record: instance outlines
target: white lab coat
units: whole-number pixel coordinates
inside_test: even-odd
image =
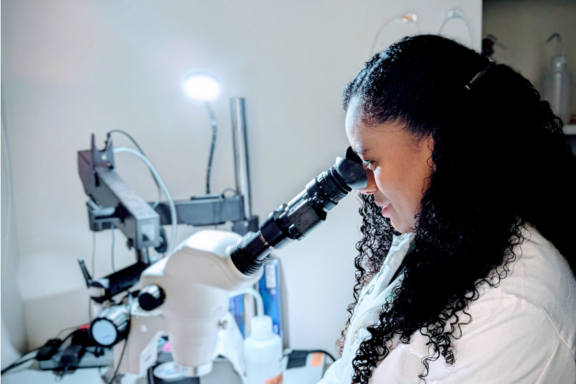
[[[480,298],[470,304],[468,311],[474,319],[470,324],[462,326],[462,338],[453,342],[456,361],[454,365],[447,365],[443,357],[430,364],[430,370],[426,380],[428,384],[459,384],[463,383],[494,384],[528,383],[533,384],[576,384],[576,281],[566,261],[551,243],[544,239],[533,227],[523,230],[526,241],[516,248],[517,259],[511,267],[511,273],[495,288],[483,285]],[[361,341],[371,336],[365,328],[374,324],[385,300],[391,300],[391,288],[400,282],[401,276],[390,284],[391,279],[400,265],[410,246],[411,234],[405,234],[394,239],[392,247],[380,271],[362,291],[352,320],[348,329],[342,357],[331,366],[319,384],[350,384],[353,371],[351,362]],[[409,344],[396,344],[388,356],[375,368],[370,382],[376,384],[421,383],[417,376],[424,371],[422,359],[429,355],[423,336],[417,331]]]

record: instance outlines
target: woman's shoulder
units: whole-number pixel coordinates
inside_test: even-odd
[[[455,365],[447,366],[442,359],[432,363],[429,378],[431,382],[455,383],[467,380],[474,382],[572,382],[576,369],[576,281],[566,261],[554,246],[533,228],[527,227],[524,232],[525,241],[515,249],[516,258],[509,266],[509,273],[495,288],[483,283],[479,288],[479,299],[470,302],[465,314],[459,314],[459,321],[465,323],[456,329],[457,339],[454,343]],[[417,331],[412,342],[407,348],[420,358],[427,356],[426,337]]]
[[[576,354],[576,280],[567,262],[551,242],[547,240],[533,227],[528,226],[523,230],[524,240],[515,250],[516,259],[509,265],[509,271],[506,277],[502,279],[495,289],[485,285],[481,287],[479,299],[470,303],[471,313],[477,317],[492,316],[492,320],[500,318],[504,319],[516,316],[534,317],[536,313],[541,313],[546,322],[541,323],[539,327],[550,326],[566,346],[571,350],[572,354]],[[492,308],[492,315],[478,313],[479,307],[486,313],[486,307]],[[535,325],[539,323],[533,322],[528,324]],[[540,330],[534,329],[535,333]]]
[[[547,240],[533,227],[528,227],[523,230],[524,240],[520,245],[515,248],[516,259],[510,264],[508,276],[501,281],[501,295],[516,297],[527,301],[539,308],[543,309],[551,315],[557,315],[564,313],[571,315],[572,320],[576,320],[576,279],[568,263],[552,243]]]
[[[498,383],[520,382],[565,383],[572,382],[576,369],[574,343],[574,323],[564,324],[564,330],[558,328],[558,324],[542,309],[519,297],[503,295],[502,297],[488,300],[480,299],[471,303],[467,313],[471,316],[469,323],[462,325],[457,333],[458,339],[454,341],[454,349],[455,365],[446,365],[442,358],[430,364],[430,382],[454,383],[469,382]],[[418,333],[414,337],[415,345],[410,347],[422,358],[427,355],[425,337]],[[463,314],[460,319],[466,323],[467,317]],[[568,338],[572,334],[572,345]]]

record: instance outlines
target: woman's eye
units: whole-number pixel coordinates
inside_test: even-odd
[[[373,161],[370,161],[364,160],[362,161],[364,169],[367,169],[372,170],[371,167],[371,166],[373,163]]]

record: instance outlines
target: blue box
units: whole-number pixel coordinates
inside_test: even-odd
[[[243,337],[245,337],[245,312],[244,299],[244,295],[237,295],[229,299],[229,311],[235,319],[238,326]]]
[[[272,257],[263,265],[264,271],[262,278],[258,281],[258,289],[263,299],[264,313],[272,318],[274,332],[282,338],[282,301],[280,285],[280,259]]]

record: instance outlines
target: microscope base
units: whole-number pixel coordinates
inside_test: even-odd
[[[212,371],[213,367],[213,362],[210,362],[197,367],[190,367],[181,365],[174,363],[174,367],[177,373],[178,373],[184,377],[199,377],[204,376],[208,374]]]
[[[229,384],[242,384],[242,378],[237,374],[232,365],[227,359],[221,358],[217,358],[213,363],[213,368],[211,373],[201,377],[185,377],[178,374],[174,366],[173,362],[164,363],[157,366],[155,368],[151,367],[148,372],[148,384],[162,384],[166,383],[175,384],[220,384],[224,383]]]

